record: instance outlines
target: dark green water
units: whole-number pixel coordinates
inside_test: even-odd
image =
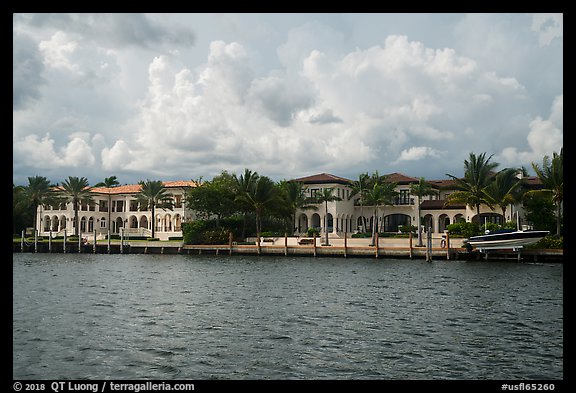
[[[13,379],[385,379],[483,380],[510,379],[563,379],[563,265],[504,262],[425,261],[321,258],[156,255],[51,254],[15,253],[13,259]]]

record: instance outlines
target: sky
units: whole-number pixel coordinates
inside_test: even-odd
[[[488,13],[406,13],[217,13],[133,14],[129,13],[35,14],[14,13],[13,18],[13,184],[27,185],[29,176],[43,176],[57,184],[72,176],[84,176],[93,185],[115,175],[121,184],[135,184],[143,180],[209,180],[223,171],[240,175],[246,168],[277,180],[327,173],[355,180],[362,173],[397,173],[434,180],[463,175],[468,155],[485,153],[500,169],[523,166],[533,175],[532,165],[563,148],[563,14]]]

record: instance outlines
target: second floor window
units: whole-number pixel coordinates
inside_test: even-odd
[[[399,193],[399,195],[397,199],[397,204],[402,205],[406,205],[410,204],[410,194],[409,190],[400,190]]]

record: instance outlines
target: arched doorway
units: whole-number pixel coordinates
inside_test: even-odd
[[[327,217],[327,221],[326,226],[328,232],[331,233],[334,231],[333,218],[332,214],[330,213],[328,213],[326,219]]]
[[[123,221],[121,217],[118,217],[114,222],[114,226],[113,230],[115,233],[119,233],[121,229],[124,225],[123,226]]]
[[[148,224],[148,220],[146,216],[142,216],[140,219],[140,222],[139,227],[141,228],[150,229]]]
[[[424,216],[424,223],[423,223],[425,232],[426,230],[427,232],[429,227],[432,233],[434,233],[433,216],[430,214],[428,214]]]
[[[306,215],[305,214],[301,214],[298,219],[297,226],[297,232],[302,233],[307,231],[308,229],[308,219]]]
[[[313,228],[320,229],[321,227],[321,223],[320,216],[316,213],[314,213],[311,218],[311,224]]]
[[[450,219],[448,215],[444,214],[443,214],[439,216],[438,224],[439,232],[444,232],[447,228],[448,225],[450,225]]]
[[[409,226],[411,223],[411,216],[404,214],[392,214],[385,217],[384,221],[384,232],[397,232],[400,226]]]

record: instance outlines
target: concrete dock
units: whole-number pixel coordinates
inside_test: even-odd
[[[13,252],[70,253],[127,254],[176,254],[199,255],[276,255],[293,256],[338,257],[397,258],[437,260],[510,260],[543,262],[548,261],[563,262],[563,249],[547,249],[543,250],[531,249],[521,250],[520,253],[506,250],[500,250],[484,254],[477,251],[468,252],[462,245],[462,239],[455,239],[449,244],[442,243],[440,238],[434,239],[431,247],[419,247],[415,245],[417,239],[387,238],[377,239],[377,245],[370,245],[371,239],[352,239],[330,238],[329,245],[322,245],[323,239],[317,238],[302,242],[309,244],[299,245],[302,238],[290,237],[281,237],[277,238],[263,238],[260,244],[239,244],[235,242],[219,245],[187,245],[177,241],[168,242],[138,241],[113,242],[109,245],[105,242],[82,245],[68,242],[65,249],[63,243],[42,241],[36,244],[30,243],[13,243]]]

